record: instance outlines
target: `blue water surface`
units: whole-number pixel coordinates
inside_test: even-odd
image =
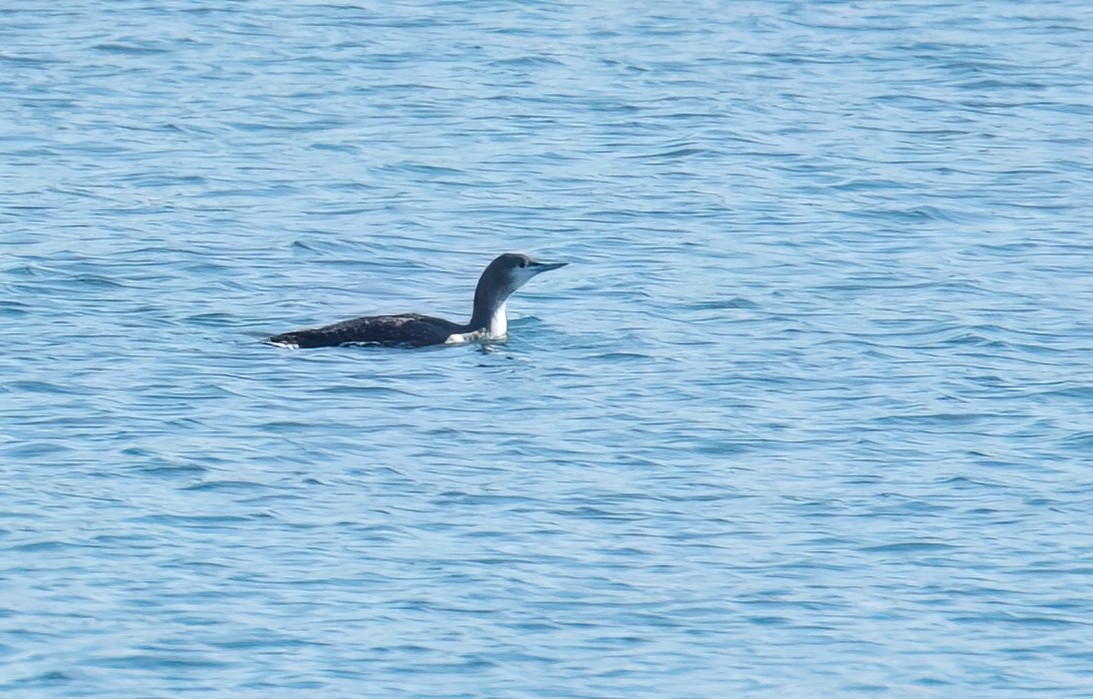
[[[1093,696],[1093,418],[1093,4],[1086,2],[442,2],[118,2],[26,4],[0,9],[0,336],[0,692],[5,697],[822,697],[856,695],[964,697]],[[286,351],[261,342],[269,334],[372,313],[419,311],[465,320],[478,272],[504,250],[572,263],[535,279],[511,299],[507,343],[415,350],[352,348]]]

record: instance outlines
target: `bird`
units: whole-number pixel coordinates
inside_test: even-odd
[[[510,295],[539,273],[567,266],[567,262],[542,262],[520,253],[504,253],[495,258],[484,270],[477,282],[471,319],[464,324],[417,313],[360,317],[316,328],[293,331],[272,336],[267,341],[276,346],[293,349],[354,345],[370,345],[413,348],[433,345],[463,343],[503,339],[507,332],[506,302]]]

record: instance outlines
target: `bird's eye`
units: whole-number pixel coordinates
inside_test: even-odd
[[[522,268],[526,268],[528,264],[528,262],[526,259],[522,259],[519,266]]]

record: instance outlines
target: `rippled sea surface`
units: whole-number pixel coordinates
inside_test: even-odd
[[[119,2],[31,4],[0,10],[0,335],[0,689],[5,697],[366,697],[1091,696],[1093,688],[1093,6],[1086,2],[637,2]],[[466,319],[477,274],[495,254],[512,250],[572,263],[535,279],[511,299],[507,343],[417,350],[350,348],[286,351],[262,343],[268,334],[375,313],[417,311]]]

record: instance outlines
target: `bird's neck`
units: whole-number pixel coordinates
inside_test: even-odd
[[[487,328],[488,336],[492,338],[499,338],[505,336],[507,332],[507,316],[506,303],[502,302],[500,305],[493,309],[492,314],[489,316]]]
[[[501,338],[507,333],[507,324],[506,301],[502,301],[498,304],[484,305],[476,304],[471,321],[466,327],[470,332],[484,332],[488,338]]]
[[[480,278],[475,292],[473,312],[469,327],[472,332],[485,332],[488,338],[498,338],[503,337],[507,331],[506,305],[508,294],[497,294],[496,281],[489,276],[489,269]]]

